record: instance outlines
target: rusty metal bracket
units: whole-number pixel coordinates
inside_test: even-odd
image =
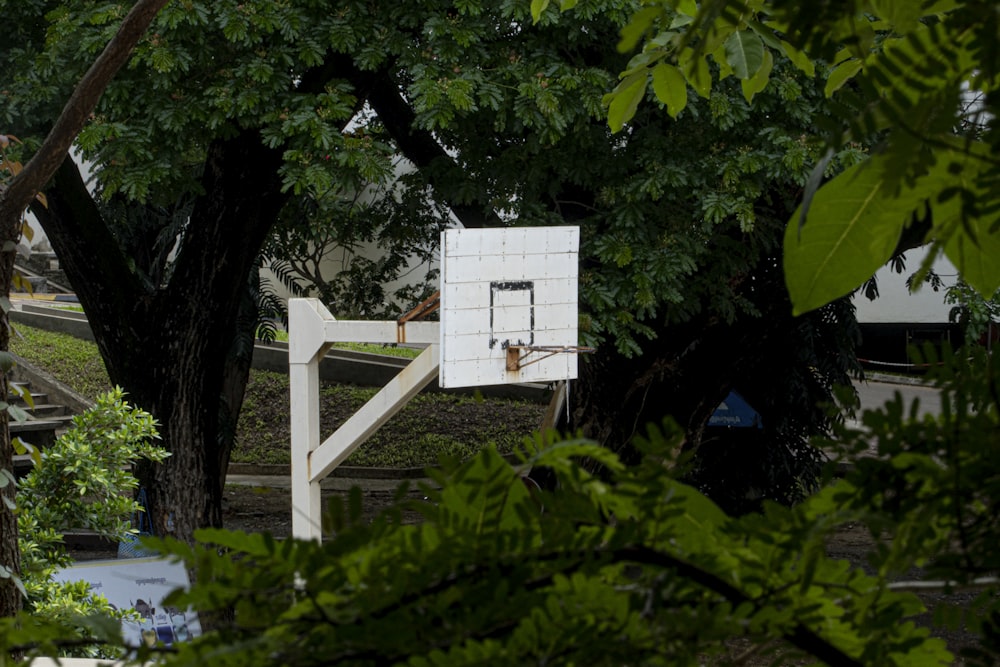
[[[533,346],[513,345],[506,348],[506,370],[511,372],[517,371],[526,366],[537,363],[554,355],[564,353],[578,354],[595,352],[597,348],[578,346]],[[541,353],[539,357],[526,362],[524,360],[534,353]]]
[[[440,290],[438,290],[411,310],[399,317],[397,321],[397,343],[406,343],[405,326],[407,322],[420,320],[432,313],[440,308]]]

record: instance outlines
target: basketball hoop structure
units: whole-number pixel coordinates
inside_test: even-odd
[[[579,227],[534,227],[521,228],[445,230],[441,238],[441,289],[396,321],[339,321],[316,299],[289,299],[289,359],[291,430],[292,534],[299,539],[321,539],[320,482],[413,397],[436,378],[441,388],[562,381],[577,378],[577,355],[594,349],[577,346],[577,292]],[[402,343],[425,345],[425,349],[329,437],[321,441],[319,422],[319,361],[335,342]],[[423,317],[440,310],[440,322],[424,321]]]
[[[570,353],[571,354],[592,353],[597,350],[591,347],[575,346],[528,346],[515,345],[507,347],[506,364],[506,370],[513,372],[531,364],[538,363],[553,355]],[[541,354],[530,361],[526,360],[533,354]]]

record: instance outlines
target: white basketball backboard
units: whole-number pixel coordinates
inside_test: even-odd
[[[443,387],[453,387],[561,380],[577,377],[577,355],[573,353],[544,354],[536,348],[573,347],[578,344],[577,319],[577,294],[579,227],[530,227],[498,229],[451,229],[442,233],[441,316],[441,361],[439,384]],[[516,370],[507,370],[507,350],[512,346],[520,348],[525,360]]]

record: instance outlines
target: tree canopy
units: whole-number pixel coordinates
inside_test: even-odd
[[[711,447],[703,433],[706,416],[732,386],[752,386],[748,396],[765,415],[764,452],[798,445],[826,424],[814,401],[847,373],[851,314],[842,301],[795,319],[781,284],[780,241],[825,147],[810,132],[823,118],[822,91],[790,49],[772,52],[767,85],[741,83],[756,76],[753,38],[741,29],[723,56],[736,75],[706,84],[704,55],[677,70],[702,96],[680,99],[673,70],[659,70],[667,110],[608,99],[616,136],[607,128],[601,98],[628,61],[606,47],[636,9],[632,3],[581,3],[563,18],[536,1],[537,28],[528,27],[529,3],[344,3],[333,13],[312,3],[185,1],[161,16],[118,87],[96,111],[81,145],[95,165],[100,191],[92,197],[74,164],[64,161],[39,212],[86,305],[113,378],[126,378],[135,398],[159,417],[176,466],[152,474],[156,528],[189,540],[198,526],[217,522],[218,483],[227,459],[225,429],[239,405],[239,333],[246,333],[243,293],[269,229],[295,199],[381,177],[396,150],[411,158],[430,189],[468,224],[574,222],[584,227],[585,330],[603,349],[584,374],[576,414],[600,442],[636,444],[628,465],[615,453],[583,440],[527,445],[525,462],[555,471],[560,488],[532,497],[510,464],[491,452],[440,475],[441,489],[427,489],[424,525],[402,526],[393,510],[370,526],[356,521],[356,501],[331,516],[336,538],[324,545],[203,531],[204,547],[166,540],[161,545],[197,569],[199,580],[187,600],[232,611],[234,622],[170,657],[178,664],[201,661],[404,661],[414,664],[591,660],[695,664],[711,653],[734,659],[721,639],[738,636],[751,652],[793,648],[775,660],[809,656],[833,664],[943,664],[952,657],[909,620],[921,608],[888,581],[917,565],[932,564],[950,587],[996,570],[994,512],[997,359],[981,360],[944,380],[948,398],[941,422],[904,423],[901,402],[865,418],[868,431],[849,438],[858,450],[873,436],[881,449],[847,478],[791,510],[763,502],[764,513],[735,519],[677,480],[677,449]],[[5,52],[3,117],[32,147],[54,117],[55,102],[123,14],[120,4],[34,1],[0,6],[15,16],[15,46]],[[865,521],[875,536],[892,527],[896,539],[873,550],[874,577],[824,557],[825,540],[845,521]],[[3,650],[56,646],[66,629],[20,620],[0,623]],[[634,440],[645,418],[656,411],[680,417],[683,435]],[[996,632],[994,595],[977,600],[987,662]],[[868,134],[839,146],[832,159],[849,170],[867,151]],[[767,496],[788,501],[803,481],[795,469]],[[368,108],[375,114],[361,133],[350,123]],[[581,456],[604,465],[599,476],[579,464]]]
[[[255,306],[246,294],[268,236],[279,217],[327,205],[390,176],[392,155],[405,155],[417,169],[408,190],[448,207],[466,226],[517,224],[580,224],[582,228],[581,331],[601,348],[573,394],[572,424],[612,447],[623,448],[642,425],[670,412],[685,426],[691,450],[698,450],[707,418],[731,388],[739,386],[765,416],[766,435],[752,464],[766,477],[786,470],[775,496],[787,501],[802,491],[794,467],[772,461],[818,460],[804,439],[830,424],[816,401],[829,399],[831,384],[848,379],[852,315],[840,305],[793,324],[778,271],[782,229],[822,147],[811,139],[821,91],[784,61],[774,62],[775,83],[748,103],[740,87],[727,80],[708,97],[690,101],[677,123],[650,106],[639,110],[628,133],[610,134],[602,100],[628,59],[609,47],[635,7],[630,1],[594,2],[531,26],[529,2],[339,3],[336,12],[309,2],[191,2],[168,4],[94,113],[77,144],[93,170],[97,191],[90,193],[76,163],[65,161],[47,191],[49,207],[34,207],[86,310],[111,377],[157,417],[171,456],[161,469],[143,471],[157,530],[190,537],[199,525],[219,525],[221,487],[247,372]],[[4,54],[0,117],[30,145],[51,122],[60,100],[121,18],[123,4],[49,0],[8,5],[17,28]]]
[[[893,255],[900,243],[932,242],[930,261],[941,251],[957,266],[965,281],[989,299],[1000,286],[1000,231],[997,226],[996,99],[1000,61],[996,50],[997,20],[991,2],[948,0],[922,2],[861,0],[820,7],[782,0],[712,0],[696,4],[688,0],[656,0],[635,13],[621,34],[620,50],[642,47],[622,71],[620,83],[609,96],[611,128],[619,129],[632,117],[650,85],[655,99],[674,117],[685,109],[688,87],[706,97],[717,83],[733,76],[749,101],[776,80],[771,70],[776,58],[787,58],[808,75],[821,74],[831,116],[821,125],[827,146],[832,152],[860,144],[873,146],[867,161],[834,175],[827,160],[818,160],[800,208],[791,216],[784,243],[786,280],[797,313],[807,311],[854,290]],[[547,0],[531,3],[536,20],[546,16]],[[559,3],[564,10],[577,4],[572,1]]]

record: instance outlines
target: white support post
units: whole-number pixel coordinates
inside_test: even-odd
[[[383,424],[401,409],[408,401],[437,376],[439,368],[439,325],[435,322],[413,322],[402,325],[392,322],[337,321],[317,299],[290,299],[289,304],[289,365],[291,416],[292,533],[295,538],[320,540],[322,536],[320,482]],[[334,341],[383,343],[406,342],[408,334],[410,342],[432,343],[330,437],[321,444],[319,425],[319,362]]]
[[[310,481],[310,456],[320,443],[318,411],[319,399],[318,362],[310,364],[290,364],[289,373],[291,392],[291,456],[292,532],[295,537],[306,539],[321,539],[321,503],[319,482]]]
[[[320,445],[319,414],[319,361],[329,347],[323,339],[323,326],[333,317],[317,299],[291,299],[288,306],[290,335],[289,354],[292,518],[292,532],[295,537],[306,539],[321,539],[321,507],[319,482],[311,483],[309,471],[310,454]]]

